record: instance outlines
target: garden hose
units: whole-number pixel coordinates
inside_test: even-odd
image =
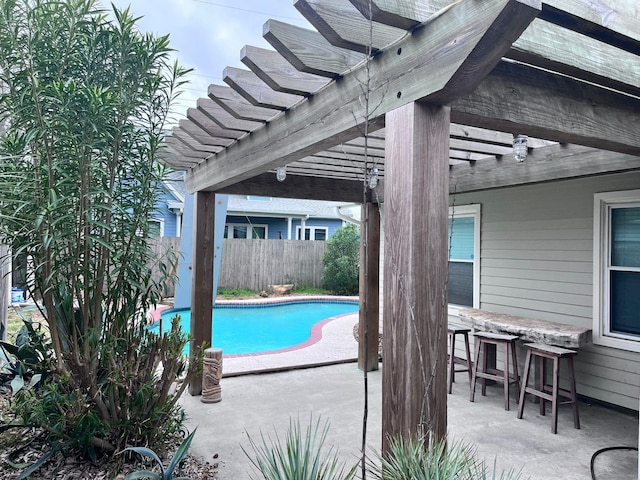
[[[638,447],[620,446],[616,446],[614,447],[606,447],[598,450],[592,455],[590,463],[590,471],[592,480],[597,480],[594,470],[594,465],[596,457],[602,453],[613,450],[629,450],[638,451]]]

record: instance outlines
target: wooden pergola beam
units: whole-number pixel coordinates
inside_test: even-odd
[[[379,56],[370,64],[370,104],[376,107],[375,113],[377,118],[368,118],[371,130],[381,128],[383,114],[407,103],[424,98],[433,98],[439,101],[445,101],[473,91],[483,76],[491,70],[539,12],[525,0],[496,0],[491,2],[461,2],[432,21],[427,29],[421,29],[397,44],[395,50]],[[361,101],[362,81],[360,71],[354,71],[316,93],[312,100],[300,102],[277,122],[254,130],[251,135],[252,141],[238,144],[236,148],[218,153],[187,173],[186,180],[188,190],[218,189],[357,137],[361,134],[361,125],[365,120],[365,107]]]
[[[519,133],[564,143],[573,143],[627,154],[640,155],[640,99],[548,72],[514,63],[503,62],[486,77],[472,94],[451,103],[453,121],[490,129]]]
[[[367,54],[370,47],[375,52],[400,39],[406,32],[400,29],[379,23],[370,23],[367,17],[363,16],[354,5],[347,0],[298,0],[293,4],[311,24],[333,45],[354,51]],[[367,32],[366,36],[361,34]]]
[[[208,88],[208,96],[219,104],[224,109],[236,118],[244,120],[262,121],[263,122],[270,120],[277,115],[278,111],[261,107],[254,106],[232,88],[231,87],[212,84]]]
[[[243,136],[247,133],[245,132],[237,130],[232,130],[220,127],[217,123],[212,120],[200,110],[192,108],[187,109],[187,119],[210,135],[210,136],[235,140]]]
[[[223,147],[219,146],[213,146],[200,143],[192,137],[187,134],[179,129],[174,129],[171,135],[171,138],[175,138],[189,148],[193,150],[201,152],[214,153],[221,151]]]
[[[197,108],[213,121],[221,128],[229,130],[236,130],[247,133],[263,125],[263,122],[244,120],[238,119],[225,110],[216,102],[209,98],[199,98],[197,101]]]
[[[637,25],[640,20],[640,6],[636,0],[597,1],[591,0],[544,0],[540,18],[551,22],[636,54],[640,54],[640,32]]]
[[[280,110],[286,110],[296,104],[304,97],[287,93],[277,92],[272,89],[252,71],[245,70],[232,67],[226,67],[223,73],[223,81],[229,85],[253,105],[265,108],[270,108]]]
[[[247,45],[241,50],[241,61],[274,91],[306,96],[318,90],[328,83],[328,79],[324,77],[298,71],[283,57],[276,51],[254,47]]]
[[[506,57],[572,77],[585,80],[592,83],[637,96],[640,96],[640,58],[636,55],[543,20],[536,19],[514,43]]]
[[[365,59],[365,55],[349,50],[336,47],[330,44],[320,33],[271,19],[265,23],[263,30],[263,37],[290,63],[299,71],[326,77],[333,78],[356,66]]]
[[[179,126],[172,129],[175,131],[182,131],[193,138],[200,143],[205,145],[226,147],[234,142],[234,139],[216,137],[211,135],[205,130],[190,120],[184,119],[179,121]]]
[[[337,179],[308,176],[288,175],[284,182],[277,182],[275,172],[268,172],[223,188],[219,193],[246,195],[248,194],[266,196],[301,199],[311,199],[333,201],[339,201],[347,203],[361,203],[363,196],[363,185],[361,181]]]
[[[439,8],[451,3],[450,0],[438,2],[428,1],[422,1],[418,2],[411,0],[350,0],[353,5],[360,11],[365,18],[369,18],[369,14],[374,21],[407,30],[411,30],[423,22],[427,21]]]
[[[580,146],[559,144],[532,150],[524,162],[517,162],[511,154],[500,159],[486,160],[472,164],[450,166],[450,192],[463,193],[546,182],[564,180],[606,174],[621,173],[640,170],[640,157],[599,150]]]

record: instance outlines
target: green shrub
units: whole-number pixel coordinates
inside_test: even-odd
[[[167,37],[140,33],[136,19],[128,9],[107,14],[96,0],[10,0],[0,2],[0,218],[0,234],[10,246],[14,260],[28,256],[33,259],[33,282],[29,284],[29,296],[35,299],[50,333],[54,373],[38,390],[21,390],[12,403],[18,421],[46,430],[48,443],[59,448],[79,448],[91,457],[100,451],[112,453],[128,444],[156,446],[180,426],[183,415],[176,401],[187,382],[174,392],[175,378],[185,373],[186,363],[181,351],[188,337],[176,328],[161,337],[145,332],[145,312],[161,299],[175,257],[155,254],[149,244],[150,221],[154,216],[165,169],[159,162],[169,110],[186,71],[173,62]],[[162,274],[160,279],[153,276],[153,263]],[[191,365],[198,365],[196,350]]]
[[[430,443],[417,439],[404,439],[400,437],[391,441],[388,453],[384,456],[378,456],[377,462],[370,462],[370,471],[374,479],[385,480],[486,480],[490,479],[511,480],[519,479],[520,475],[511,471],[499,474],[494,470],[491,474],[485,463],[476,459],[474,450],[469,447],[459,443],[449,444],[445,442],[434,441]]]
[[[290,419],[290,424],[283,442],[276,431],[275,438],[267,437],[260,431],[260,443],[248,436],[253,455],[243,449],[261,479],[268,480],[350,480],[354,478],[357,465],[347,472],[339,460],[337,451],[331,446],[328,451],[324,452],[324,445],[328,431],[328,423],[320,429],[320,419],[314,424],[312,418],[303,435],[299,420]]]
[[[160,474],[147,470],[141,470],[133,472],[125,476],[125,480],[131,480],[143,478],[147,478],[153,480],[190,480],[186,477],[173,477],[174,471],[179,467],[180,463],[187,454],[196,431],[196,428],[185,439],[178,448],[168,465],[165,467],[157,454],[151,449],[144,447],[131,447],[124,449],[121,453],[128,451],[132,451],[146,457],[153,459],[159,466]]]
[[[359,254],[360,246],[358,229],[354,224],[349,224],[337,230],[333,235],[326,243],[326,248],[323,257],[323,265],[324,267],[322,279],[324,288],[336,294],[343,295],[356,295],[359,291]]]

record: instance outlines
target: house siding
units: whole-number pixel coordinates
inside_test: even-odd
[[[593,328],[593,195],[598,192],[636,189],[640,187],[640,173],[588,178],[456,195],[455,204],[481,203],[482,207],[481,226],[480,309],[488,310]],[[580,348],[576,361],[577,388],[579,394],[628,408],[637,410],[640,391],[640,354],[596,345]]]
[[[163,188],[156,204],[156,209],[152,215],[152,219],[156,219],[163,220],[163,237],[175,237],[177,232],[177,217],[167,206],[167,202],[175,200],[174,196],[168,192],[165,188]]]
[[[288,231],[288,217],[265,217],[234,215],[228,215],[225,223],[232,224],[243,224],[268,225],[268,239],[276,240],[277,239],[287,239]],[[304,223],[308,227],[324,227],[328,228],[328,238],[330,238],[343,223],[341,219],[317,218],[310,218]],[[301,223],[300,218],[293,218],[292,223],[292,232],[291,230],[292,239],[295,239],[296,231],[296,227],[300,227]]]

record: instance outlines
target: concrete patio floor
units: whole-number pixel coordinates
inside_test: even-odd
[[[273,435],[275,428],[282,438],[292,418],[299,418],[302,425],[307,425],[310,416],[329,421],[330,427],[327,444],[337,447],[348,465],[357,463],[361,443],[364,398],[363,389],[363,374],[354,362],[269,373],[263,371],[286,369],[294,365],[320,365],[330,361],[345,362],[357,354],[351,330],[357,317],[345,316],[328,323],[323,329],[322,339],[309,347],[277,355],[225,359],[223,363],[222,402],[215,404],[202,404],[199,397],[183,396],[181,401],[187,412],[189,429],[199,427],[190,452],[220,466],[218,480],[240,480],[250,478],[251,466],[241,447],[249,448],[248,434],[257,440],[261,432]],[[487,396],[482,398],[477,391],[475,403],[469,402],[469,384],[465,374],[457,376],[452,395],[448,395],[448,426],[450,438],[475,446],[478,455],[492,470],[495,460],[498,472],[507,469],[522,470],[522,477],[534,480],[589,480],[591,456],[599,449],[616,446],[638,446],[638,415],[580,402],[581,429],[574,429],[570,407],[559,407],[558,435],[550,432],[550,414],[539,416],[537,404],[526,405],[522,421],[516,418],[517,407],[514,393],[512,397],[511,411],[505,411],[501,386],[489,387]],[[596,480],[628,480],[637,478],[637,451],[611,451],[600,454],[595,461]],[[369,373],[369,413],[367,434],[369,454],[379,451],[381,442],[381,371]],[[254,369],[264,373],[239,375]]]

